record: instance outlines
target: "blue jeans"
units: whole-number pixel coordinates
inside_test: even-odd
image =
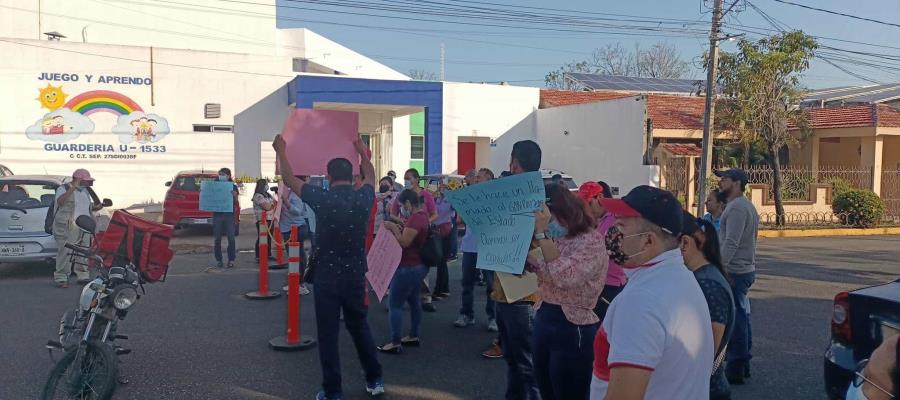
[[[223,234],[227,235],[228,245],[227,251],[228,255],[228,261],[233,262],[236,258],[235,231],[235,218],[233,213],[213,213],[214,254],[216,261],[220,263],[223,261],[221,242]]]
[[[533,340],[534,354],[534,370],[543,400],[588,400],[592,375],[593,355],[593,341],[599,324],[576,325],[568,321],[560,306],[544,302],[535,315]]]
[[[748,362],[752,357],[751,351],[752,339],[750,313],[749,290],[755,280],[755,272],[741,274],[730,274],[732,281],[732,288],[735,306],[735,326],[729,342],[727,358],[729,363],[742,364]]]
[[[461,266],[463,275],[462,280],[462,305],[459,313],[468,317],[474,318],[474,289],[478,271],[476,268],[477,253],[468,252],[464,252],[461,262]],[[484,278],[487,282],[485,312],[489,319],[495,319],[495,304],[490,295],[492,291],[493,279],[493,271],[487,270],[482,270]]]
[[[336,279],[316,275],[314,287],[315,313],[319,355],[323,376],[322,388],[329,397],[336,397],[342,394],[339,352],[339,343],[340,315],[342,310],[346,328],[351,337],[366,376],[366,383],[382,378],[382,367],[378,361],[374,341],[367,320],[367,307],[365,303],[366,289],[365,279]]]
[[[428,267],[423,265],[409,267],[405,266],[398,267],[391,282],[389,296],[389,315],[391,330],[391,339],[394,344],[401,344],[403,321],[403,303],[409,303],[411,322],[409,337],[419,337],[419,327],[422,317],[421,295],[419,290],[422,281],[428,273]]]
[[[532,346],[533,309],[531,304],[521,303],[510,304],[504,303],[496,303],[496,313],[501,343],[508,370],[505,400],[540,400],[541,397],[534,372]]]

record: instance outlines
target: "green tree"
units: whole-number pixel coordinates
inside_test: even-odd
[[[789,144],[796,143],[808,130],[805,115],[798,106],[803,94],[803,89],[800,85],[800,74],[808,68],[818,46],[814,38],[799,31],[791,31],[764,38],[754,42],[743,39],[738,43],[738,51],[733,53],[722,53],[719,62],[718,83],[722,91],[721,107],[717,107],[717,116],[744,143],[762,142],[766,152],[766,160],[773,172],[773,191],[776,208],[776,223],[781,226],[786,222],[782,198],[782,180],[779,150]],[[793,129],[798,130],[801,134],[792,134]]]
[[[549,72],[545,77],[545,86],[549,88],[563,90],[576,90],[577,88],[575,83],[565,77],[565,73],[593,73],[594,71],[588,64],[586,61],[573,61],[562,66],[556,70]]]

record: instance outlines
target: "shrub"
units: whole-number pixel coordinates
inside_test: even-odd
[[[884,215],[885,211],[884,203],[880,197],[871,191],[851,189],[842,193],[834,198],[832,206],[833,212],[838,215],[842,222],[847,225],[860,228],[871,227],[877,224]]]
[[[841,178],[832,178],[825,182],[831,184],[832,188],[832,197],[836,198],[845,193],[849,191],[853,190],[853,188],[849,182]]]

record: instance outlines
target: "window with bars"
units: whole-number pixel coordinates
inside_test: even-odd
[[[424,159],[424,136],[411,136],[411,149],[410,158],[414,160],[419,160]]]

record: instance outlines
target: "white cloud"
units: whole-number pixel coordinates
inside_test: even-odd
[[[62,143],[78,138],[82,134],[87,134],[94,131],[94,123],[87,117],[79,113],[74,112],[67,108],[60,108],[44,115],[44,116],[26,129],[26,136],[33,140],[42,140],[51,142]]]
[[[146,114],[139,111],[135,111],[128,115],[119,116],[117,123],[112,129],[112,132],[118,135],[122,144],[141,143],[154,143],[161,140],[170,133],[170,128],[166,119],[156,114]]]

